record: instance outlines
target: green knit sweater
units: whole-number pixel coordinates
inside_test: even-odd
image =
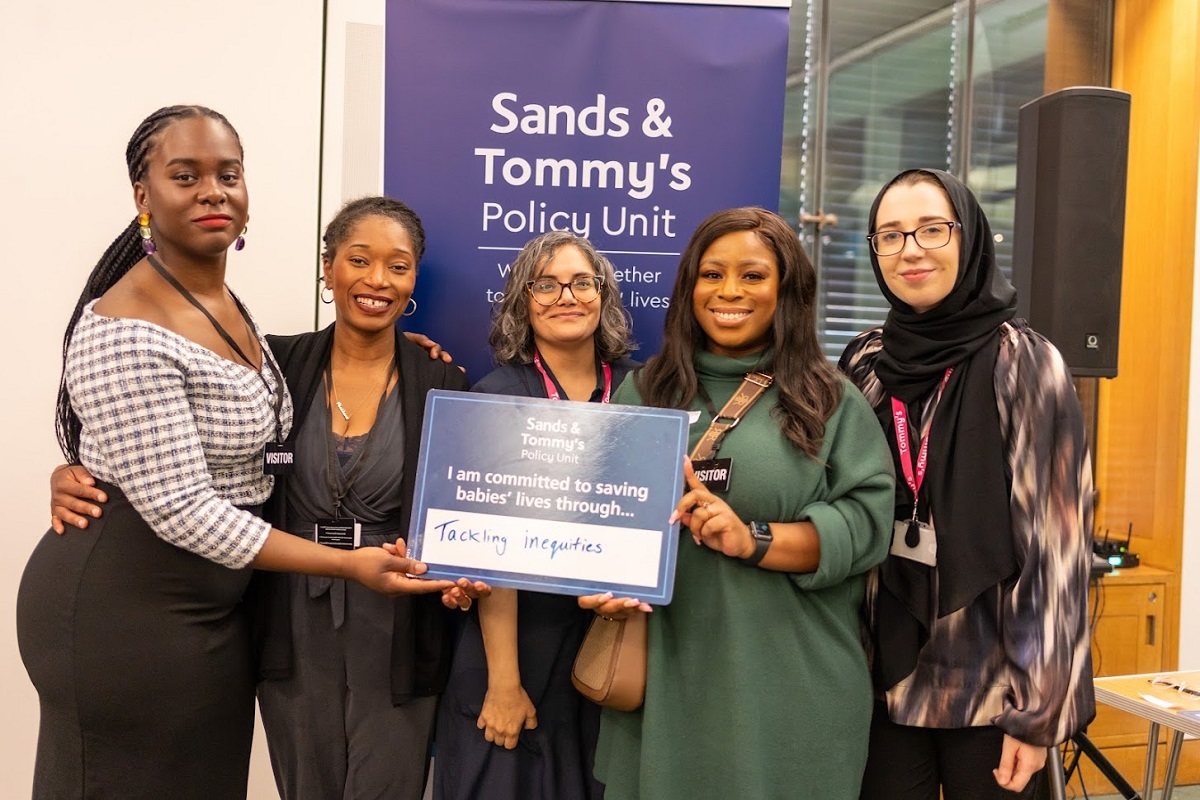
[[[875,414],[858,391],[846,381],[842,402],[827,423],[820,460],[809,458],[786,439],[771,414],[778,392],[769,389],[724,441],[719,456],[733,459],[731,487],[725,498],[741,519],[768,522],[813,521],[820,537],[821,563],[814,573],[790,574],[750,567],[693,542],[689,531],[681,530],[674,600],[649,615],[648,684],[644,708],[634,713],[604,712],[596,762],[597,777],[607,785],[606,799],[813,798],[844,800],[856,799],[866,758],[872,691],[859,631],[865,572],[885,558],[890,542],[895,491],[892,461]],[[730,359],[703,352],[697,356],[697,375],[719,410],[758,359]],[[700,399],[691,406],[701,417],[691,427],[690,446],[694,446],[711,421]],[[631,378],[612,397],[615,403],[643,405]]]

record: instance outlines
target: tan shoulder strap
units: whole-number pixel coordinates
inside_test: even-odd
[[[721,442],[726,434],[737,425],[749,409],[773,383],[773,376],[762,372],[747,373],[738,389],[711,422],[709,427],[689,456],[693,461],[710,459],[718,450]]]

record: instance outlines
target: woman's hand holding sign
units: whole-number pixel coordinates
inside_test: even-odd
[[[626,597],[616,598],[611,591],[600,594],[583,596],[578,599],[579,606],[586,610],[593,610],[596,614],[609,619],[618,620],[625,619],[638,612],[651,613],[653,609],[650,605],[635,598]]]

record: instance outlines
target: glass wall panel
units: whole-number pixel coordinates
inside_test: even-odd
[[[821,194],[824,211],[838,215],[838,224],[821,230],[818,267],[823,345],[828,356],[836,359],[851,337],[881,321],[887,308],[869,265],[866,220],[872,199],[882,183],[904,167],[923,164],[948,170],[953,150],[953,75],[955,46],[952,26],[938,19],[934,24],[915,26],[880,43],[879,39],[830,61],[828,73],[828,98],[823,157]],[[838,25],[838,10],[831,12],[831,28]]]
[[[901,0],[799,0],[793,5],[780,210],[794,224],[820,275],[818,318],[824,351],[835,359],[852,336],[883,321],[887,308],[870,269],[866,237],[868,207],[881,184],[900,170],[916,166],[940,167],[964,178],[980,197],[999,237],[998,252],[1003,269],[1010,269],[1016,158],[1017,113],[1020,105],[1041,95],[1044,80],[1047,0]]]
[[[814,78],[818,41],[815,3],[804,0],[794,0],[790,15],[789,49],[784,118],[784,138],[782,151],[780,213],[783,218],[798,226],[801,214],[811,212],[813,208],[815,175],[820,162],[813,157],[817,147],[815,139],[817,105],[816,84]],[[811,242],[805,242],[805,246],[811,254]]]
[[[1017,123],[1020,106],[1042,95],[1045,78],[1045,44],[1047,40],[1047,3],[1043,0],[1001,0],[980,8],[975,18],[971,78],[970,134],[967,182],[981,202],[997,239],[996,250],[998,262],[1004,272],[1011,277],[1016,183]]]

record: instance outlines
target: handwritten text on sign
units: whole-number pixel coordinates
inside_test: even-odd
[[[422,560],[451,563],[475,570],[511,571],[518,564],[522,570],[554,578],[588,578],[605,583],[607,576],[619,575],[622,583],[646,587],[655,587],[661,559],[662,531],[582,524],[436,509],[429,509],[422,553]]]

